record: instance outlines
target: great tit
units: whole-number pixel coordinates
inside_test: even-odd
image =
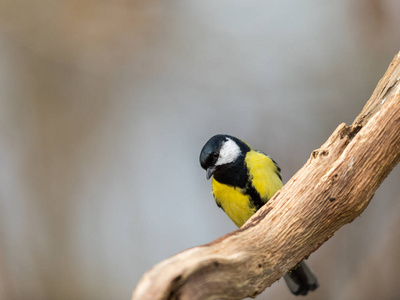
[[[202,168],[206,170],[206,179],[213,177],[212,182],[212,191],[216,202],[239,228],[283,186],[280,173],[280,169],[277,163],[271,158],[262,152],[252,149],[248,144],[237,138],[226,134],[218,134],[209,139],[202,149],[200,155],[200,163]],[[291,292],[295,295],[305,295],[310,291],[315,290],[318,286],[318,280],[305,261],[303,261],[287,274],[284,277],[286,283]]]

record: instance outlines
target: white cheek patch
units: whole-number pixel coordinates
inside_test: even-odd
[[[233,162],[234,161],[240,156],[241,151],[238,145],[231,139],[227,138],[227,141],[224,142],[221,148],[219,153],[219,157],[215,165],[217,166]]]

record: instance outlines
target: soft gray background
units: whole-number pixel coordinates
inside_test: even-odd
[[[261,1],[176,1],[77,1],[24,1],[0,0],[0,299],[128,299],[142,274],[154,264],[186,248],[205,243],[235,229],[233,224],[213,202],[210,185],[198,163],[199,151],[208,138],[217,133],[228,133],[244,139],[256,148],[268,153],[281,165],[285,182],[305,163],[312,151],[320,146],[341,122],[351,123],[366,102],[393,57],[400,49],[400,2],[395,0],[287,1],[283,0]],[[400,267],[399,168],[388,177],[361,218],[346,226],[311,256],[310,261],[320,280],[321,288],[306,299],[400,299],[398,272]],[[281,280],[263,293],[258,299],[293,299]]]

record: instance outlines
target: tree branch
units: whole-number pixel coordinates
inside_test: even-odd
[[[321,147],[313,152],[307,162],[276,195],[239,229],[205,245],[189,249],[161,262],[148,271],[142,278],[133,294],[133,300],[153,299],[211,299],[222,298],[237,299],[256,296],[327,241],[342,226],[351,222],[363,212],[378,187],[400,159],[400,51],[378,84],[370,99],[352,125],[341,124]]]

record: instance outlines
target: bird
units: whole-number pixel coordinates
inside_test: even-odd
[[[210,138],[202,148],[199,159],[201,167],[206,171],[206,177],[208,181],[212,176],[212,192],[217,205],[224,211],[237,227],[240,227],[278,191],[283,185],[281,175],[281,170],[277,163],[270,157],[264,153],[253,149],[245,142],[233,136],[225,134],[217,134]],[[319,286],[318,279],[306,262],[303,260],[283,277],[290,291],[295,295],[307,295],[308,292],[314,290]]]

